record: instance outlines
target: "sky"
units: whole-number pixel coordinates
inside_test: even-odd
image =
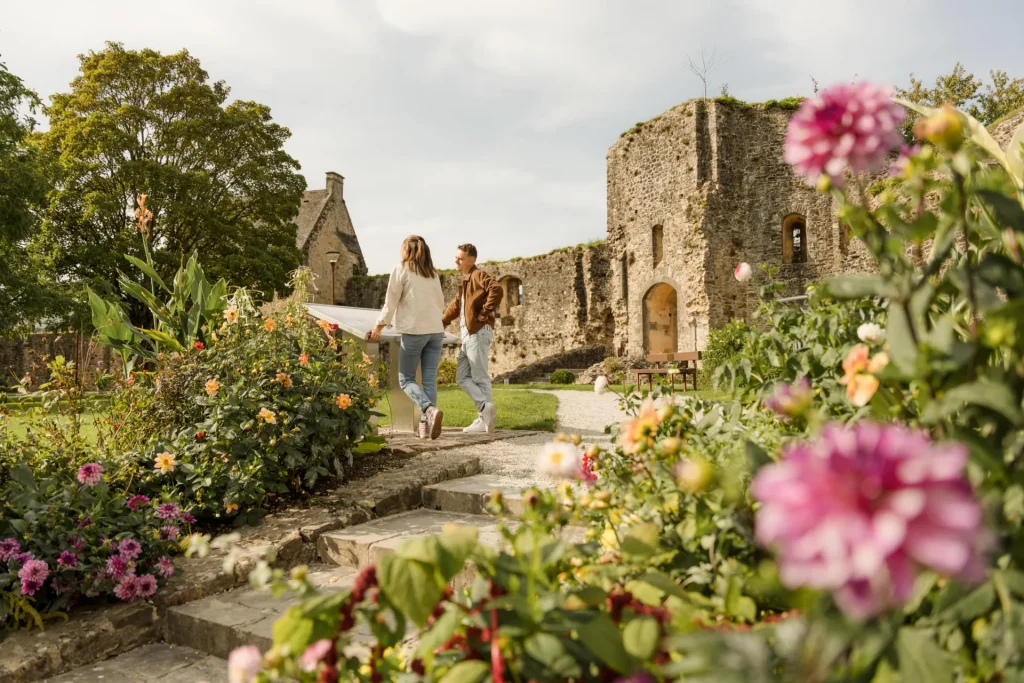
[[[410,233],[426,237],[439,267],[451,267],[456,245],[469,241],[478,246],[481,260],[502,260],[602,238],[605,234],[605,153],[622,131],[702,92],[701,82],[688,68],[688,59],[714,53],[718,59],[709,79],[709,94],[717,95],[725,83],[731,95],[748,102],[812,94],[812,77],[822,85],[859,78],[904,85],[912,72],[929,82],[959,61],[978,76],[996,68],[1024,76],[1024,4],[1018,0],[569,0],[181,0],[171,2],[112,0],[48,0],[45,4],[4,2],[0,12],[0,60],[44,98],[67,90],[78,69],[77,55],[102,49],[107,40],[172,53],[186,48],[215,80],[225,80],[233,97],[268,104],[275,120],[293,132],[285,149],[300,162],[309,189],[323,189],[327,170],[345,175],[345,197],[371,274],[387,272],[397,260],[400,241]]]

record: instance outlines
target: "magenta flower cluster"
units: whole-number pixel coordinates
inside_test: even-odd
[[[883,167],[890,151],[900,146],[902,139],[898,128],[906,116],[905,109],[891,100],[892,87],[863,82],[853,84],[840,84],[826,89],[812,98],[806,99],[791,120],[786,134],[784,156],[786,161],[812,184],[816,184],[825,176],[836,188],[843,185],[845,171],[848,166],[856,173],[875,171]]]
[[[781,462],[760,469],[752,484],[751,493],[762,504],[756,514],[756,539],[763,545],[776,548],[781,581],[789,588],[808,587],[831,591],[838,607],[852,619],[864,620],[909,600],[916,576],[925,567],[970,583],[983,579],[986,565],[983,557],[990,537],[982,527],[982,511],[964,474],[968,451],[959,443],[931,443],[925,434],[902,426],[860,422],[852,428],[828,425],[818,440],[786,447]]]

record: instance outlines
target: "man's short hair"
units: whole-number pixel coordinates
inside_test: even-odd
[[[471,257],[476,258],[477,256],[477,249],[473,244],[467,243],[458,246],[457,249],[462,252]]]

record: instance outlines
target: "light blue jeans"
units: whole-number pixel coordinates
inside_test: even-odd
[[[463,337],[461,349],[459,354],[456,379],[458,384],[472,400],[478,411],[482,411],[486,403],[493,403],[492,384],[489,374],[489,349],[493,333],[491,325],[486,325],[477,332]]]
[[[417,335],[404,333],[401,337],[399,360],[399,383],[401,388],[419,408],[424,419],[427,408],[437,404],[437,373],[442,351],[444,333],[438,333]],[[417,367],[421,367],[422,386],[416,383],[416,375]]]

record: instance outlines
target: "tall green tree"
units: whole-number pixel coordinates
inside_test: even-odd
[[[209,274],[235,285],[250,287],[268,297],[287,288],[288,275],[300,262],[293,220],[305,186],[297,161],[282,149],[290,130],[272,121],[268,106],[249,101],[227,102],[230,90],[222,81],[211,82],[197,59],[186,51],[165,55],[153,50],[128,51],[119,43],[107,43],[105,50],[80,56],[81,67],[68,92],[54,95],[46,111],[52,127],[42,137],[42,149],[60,166],[61,180],[50,194],[47,214],[35,246],[51,268],[68,281],[118,295],[117,270],[132,270],[123,255],[143,255],[133,213],[138,195],[147,193],[152,214],[150,243],[161,275],[170,276],[195,249]]]
[[[51,302],[51,290],[26,250],[26,243],[39,224],[39,210],[46,197],[48,182],[38,145],[31,138],[36,123],[32,116],[39,105],[39,98],[0,62],[0,337],[14,336],[21,333],[46,312]]]
[[[990,70],[990,82],[986,84],[967,71],[958,61],[950,73],[937,77],[934,86],[929,87],[911,73],[909,87],[896,90],[898,96],[913,102],[937,108],[947,103],[970,114],[985,125],[989,125],[1024,106],[1024,79],[1013,79],[1004,71]],[[912,140],[912,127],[918,116],[912,112],[904,126],[904,136]]]

